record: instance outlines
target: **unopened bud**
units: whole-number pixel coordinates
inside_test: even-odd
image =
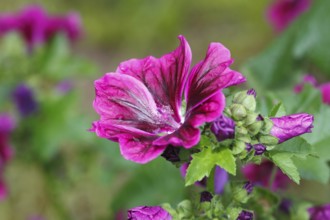
[[[270,135],[263,135],[259,137],[259,142],[265,145],[269,145],[270,146],[278,144],[279,141],[278,138],[275,137]]]
[[[247,114],[246,110],[243,105],[237,104],[232,104],[230,108],[232,115],[234,119],[239,121],[245,118]]]
[[[256,102],[255,98],[256,94],[254,90],[250,90],[246,91],[247,90],[243,91],[242,91],[234,95],[233,102],[234,103],[238,104],[242,104],[245,108],[252,112],[255,111],[256,107]]]
[[[247,127],[248,130],[251,135],[255,135],[258,134],[261,129],[263,125],[263,122],[262,121],[258,121],[252,124]]]
[[[242,141],[235,140],[234,144],[233,145],[232,153],[235,155],[240,153],[245,150],[246,146],[244,142]]]
[[[246,118],[244,122],[245,125],[247,126],[251,124],[252,124],[257,121],[258,114],[256,113],[249,113]]]
[[[262,155],[266,150],[266,146],[265,146],[261,144],[257,144],[253,145],[253,146],[255,150],[255,155]]]

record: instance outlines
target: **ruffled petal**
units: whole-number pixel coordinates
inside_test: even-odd
[[[197,128],[195,128],[187,123],[185,123],[178,129],[174,132],[168,135],[164,136],[161,137],[154,141],[153,144],[158,145],[168,145],[170,144],[174,146],[182,146],[186,148],[190,148],[194,146],[199,142],[200,138],[200,130]]]
[[[245,77],[236,71],[232,71],[229,67],[233,62],[230,56],[230,51],[221,44],[219,43],[210,43],[206,56],[204,60],[199,62],[191,71],[185,91],[185,97],[187,101],[187,112],[191,111],[195,107],[199,104],[206,100],[220,90],[229,86],[234,85],[245,82]]]
[[[173,112],[173,117],[177,122],[181,122],[180,110],[182,99],[182,95],[184,87],[184,83],[186,82],[191,62],[191,50],[189,44],[183,36],[179,36],[180,44],[178,48],[172,52],[163,56],[159,59],[153,57],[149,57],[142,59],[132,59],[124,62],[119,65],[117,72],[126,74],[136,78],[143,82],[153,96],[158,106],[169,106]]]
[[[186,116],[186,122],[190,124],[191,126],[196,127],[201,125],[205,122],[209,122],[213,121],[221,115],[225,107],[225,97],[222,92],[218,92],[215,94],[207,100],[202,103],[195,108],[187,115]]]
[[[115,73],[109,73],[95,81],[96,97],[93,104],[96,111],[101,117],[101,121],[105,120],[110,121],[115,125],[122,125],[131,127],[150,132],[154,131],[158,126],[160,121],[155,102],[154,102],[153,98],[145,86],[139,81],[131,76]]]

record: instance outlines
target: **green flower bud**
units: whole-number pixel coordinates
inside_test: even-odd
[[[247,91],[247,90],[243,91],[242,91],[235,94],[233,99],[233,103],[240,104],[241,104],[248,110],[254,112],[256,108],[255,92],[253,89],[254,93],[255,94],[251,94],[250,91],[252,90]]]
[[[192,214],[192,206],[191,201],[187,200],[183,200],[185,201],[180,202],[177,207],[178,213],[179,211],[179,215],[181,218],[186,217],[190,217]]]
[[[245,125],[247,126],[253,124],[255,122],[256,122],[258,115],[257,113],[248,113],[248,114],[244,122]]]
[[[263,122],[262,121],[258,121],[252,124],[247,127],[248,130],[251,135],[255,135],[258,134],[261,129],[263,125]]]
[[[274,145],[278,144],[279,141],[278,138],[275,137],[270,135],[263,135],[259,137],[259,142],[265,145]]]
[[[239,121],[245,118],[247,114],[246,110],[244,106],[239,104],[232,104],[230,108],[232,115],[234,119]]]
[[[235,138],[238,140],[242,141],[246,143],[250,143],[251,142],[251,138],[250,135],[242,134],[237,134]]]
[[[239,154],[240,153],[245,150],[246,147],[245,142],[237,140],[236,139],[233,145],[232,153],[235,155]]]
[[[234,95],[233,99],[233,103],[241,104],[247,96],[247,90],[246,90],[239,92]]]
[[[233,196],[234,200],[240,203],[246,203],[249,198],[246,188],[245,190],[240,184],[239,186],[235,186],[233,192]]]
[[[237,125],[235,129],[236,131],[235,137],[241,135],[239,134],[243,135],[247,135],[248,133],[247,129],[243,127],[239,127]]]

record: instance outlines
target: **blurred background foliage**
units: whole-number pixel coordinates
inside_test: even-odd
[[[156,205],[165,202],[175,204],[185,198],[193,188],[184,189],[184,182],[178,170],[161,157],[146,165],[138,165],[123,159],[120,155],[117,144],[98,138],[92,133],[87,132],[93,120],[98,118],[91,106],[94,95],[93,81],[107,72],[114,71],[119,62],[135,57],[141,58],[151,54],[158,57],[173,50],[178,44],[176,37],[180,34],[184,35],[192,47],[194,63],[203,58],[209,42],[221,42],[230,49],[235,60],[233,69],[241,69],[248,77],[250,85],[254,87],[261,96],[275,97],[273,93],[268,93],[270,88],[284,90],[282,94],[275,95],[284,99],[283,103],[288,103],[288,112],[298,110],[293,105],[301,106],[303,104],[308,107],[310,103],[302,103],[308,100],[315,100],[320,94],[308,99],[304,97],[297,101],[292,90],[293,83],[298,82],[302,73],[313,72],[321,82],[330,78],[329,56],[330,20],[330,0],[315,0],[312,8],[282,34],[275,34],[265,18],[265,10],[271,1],[221,0],[189,1],[163,0],[96,0],[92,1],[82,0],[41,0],[33,1],[13,0],[0,2],[1,11],[16,11],[31,3],[40,4],[52,14],[62,14],[72,10],[79,12],[83,20],[84,34],[83,39],[73,45],[73,51],[68,50],[68,45],[58,37],[47,50],[57,50],[48,53],[57,55],[41,62],[37,56],[16,62],[21,65],[3,65],[0,80],[6,74],[6,80],[13,78],[14,82],[19,76],[34,86],[43,105],[39,115],[24,122],[21,127],[32,128],[30,136],[13,143],[18,158],[11,161],[5,173],[9,193],[8,198],[0,203],[0,219],[17,220],[41,216],[45,219],[112,219],[121,210],[141,205]],[[329,178],[329,169],[323,169],[327,178],[323,175],[310,178],[315,182],[304,181],[299,189],[292,187],[291,193],[318,202],[329,202],[330,194],[329,187],[325,185]],[[68,78],[73,81],[74,91],[61,97],[45,94],[45,82],[54,82]],[[3,42],[9,39],[2,39],[2,49],[22,53],[22,49],[17,42]],[[305,110],[311,113],[324,112],[320,119],[330,112],[320,107],[320,101],[315,109]],[[1,102],[9,92],[10,84],[1,84]],[[321,151],[327,152],[328,141],[324,141]],[[23,72],[34,72],[33,77],[24,77]],[[325,158],[320,166],[324,168],[329,158]],[[328,140],[329,136],[324,135],[322,140]],[[14,135],[22,137],[19,130]],[[1,107],[2,111],[9,108]],[[310,196],[312,190],[315,196]]]

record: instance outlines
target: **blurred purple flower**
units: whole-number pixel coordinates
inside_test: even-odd
[[[298,114],[294,114],[275,118],[271,118],[272,122],[273,122],[273,126],[271,130],[271,135],[278,138],[279,139],[279,143],[281,143],[294,137],[307,133],[311,133],[312,131],[314,118],[313,115],[310,115],[306,113],[296,113]]]
[[[330,204],[326,204],[322,206],[317,206],[309,208],[308,211],[310,215],[310,220],[326,220],[330,219]]]
[[[95,110],[100,116],[100,120],[93,123],[91,130],[100,137],[119,142],[121,153],[126,159],[139,163],[146,163],[161,155],[168,145],[190,148],[196,145],[200,139],[200,131],[198,127],[204,123],[213,121],[220,116],[225,106],[225,97],[221,90],[227,87],[245,82],[245,78],[238,72],[234,71],[229,68],[232,63],[230,51],[219,43],[211,43],[207,51],[207,56],[189,71],[191,60],[191,51],[188,43],[183,36],[179,36],[180,46],[172,52],[158,59],[151,56],[141,59],[132,59],[121,63],[115,72],[105,74],[102,78],[95,81],[96,97],[93,104]],[[184,95],[186,106],[181,103]]]
[[[311,0],[274,0],[274,1],[270,6],[267,12],[267,17],[269,21],[273,26],[276,31],[279,32],[283,31],[290,23],[294,21],[297,17],[310,8],[311,2]]]
[[[280,210],[285,213],[288,214],[290,213],[290,210],[292,206],[292,201],[289,199],[284,198],[284,200],[283,198],[279,206],[279,210]]]
[[[211,130],[214,134],[219,142],[228,139],[233,139],[235,136],[235,122],[230,118],[223,115],[222,115],[216,119],[216,120],[212,122],[211,126]]]
[[[0,200],[5,198],[7,194],[7,192],[5,184],[3,177],[3,173],[5,168],[5,166],[11,158],[13,154],[13,151],[10,145],[9,140],[11,133],[13,130],[15,126],[14,120],[8,115],[6,114],[0,114]]]
[[[45,10],[41,6],[37,5],[31,5],[26,7],[21,11],[17,13],[8,13],[0,15],[0,34],[4,34],[11,31],[18,31],[23,37],[27,43],[29,51],[32,51],[35,47],[39,45],[48,42],[56,33],[62,32],[67,35],[68,38],[73,41],[79,37],[81,33],[82,27],[79,15],[76,13],[70,12],[67,16],[63,17],[49,16]]]
[[[265,160],[259,165],[255,164],[249,164],[243,167],[242,170],[243,175],[252,183],[256,185],[260,185],[264,187],[270,188],[272,190],[284,189],[289,185],[290,181],[290,180],[280,169],[276,168],[274,164],[271,161]],[[276,173],[271,187],[270,184],[272,172],[275,167],[276,169]]]
[[[128,220],[172,220],[172,218],[168,212],[159,206],[139,206],[141,207],[136,207],[129,210],[128,213]]]
[[[21,84],[17,86],[13,92],[13,100],[15,104],[17,109],[21,115],[21,116],[26,117],[31,115],[37,111],[38,109],[38,104],[35,98],[33,90],[31,88],[24,84]]]
[[[323,84],[320,86],[320,90],[322,94],[322,99],[323,103],[330,105],[330,82],[328,83]]]
[[[254,185],[249,181],[247,181],[243,187],[244,187],[244,188],[247,192],[247,194],[251,194],[254,188]]]
[[[238,220],[253,220],[253,213],[245,210],[243,210],[239,215],[237,219]]]
[[[214,180],[214,190],[216,194],[221,194],[223,191],[225,186],[228,181],[228,174],[225,170],[218,166],[217,165],[215,169]],[[189,164],[190,163],[184,163],[180,168],[181,174],[184,178],[186,175],[187,171]],[[195,184],[199,186],[204,187],[206,186],[207,178],[203,178],[202,180],[195,183]]]
[[[304,76],[302,82],[296,85],[295,84],[294,91],[294,92],[298,94],[298,93],[302,92],[303,88],[305,84],[309,84],[315,87],[317,86],[317,81],[313,75],[307,74],[305,75]]]

